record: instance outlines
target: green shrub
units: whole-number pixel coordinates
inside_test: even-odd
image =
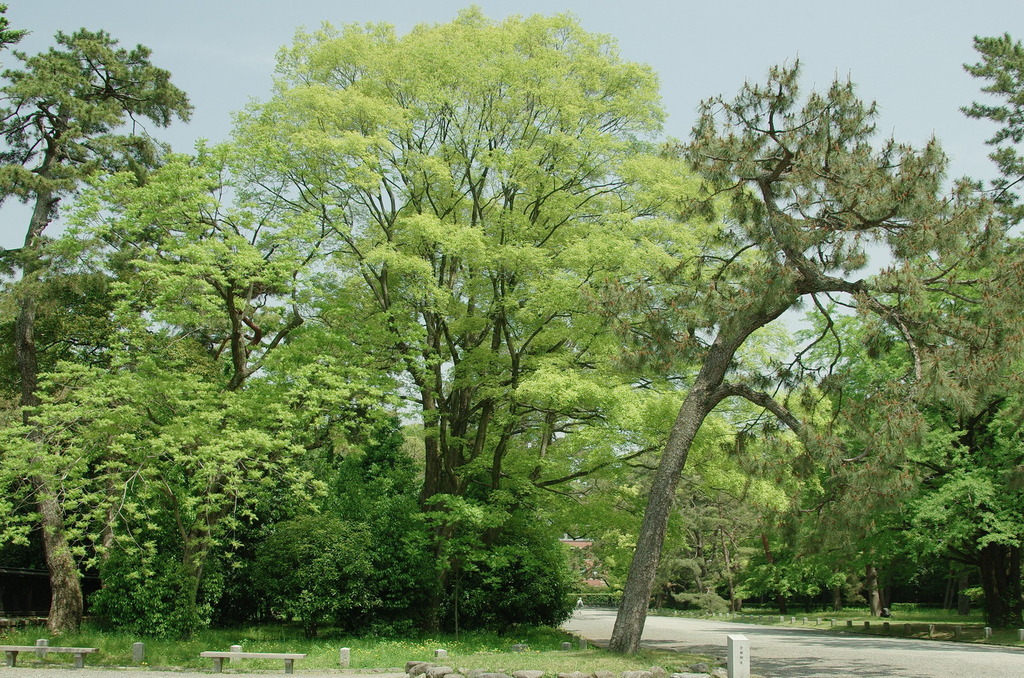
[[[569,567],[566,548],[554,538],[529,526],[525,518],[507,525],[495,545],[483,553],[484,557],[453,576],[444,617],[450,627],[457,617],[460,628],[487,628],[503,630],[519,625],[557,626],[571,615],[575,600],[571,595],[578,577]]]
[[[345,615],[369,609],[377,602],[371,580],[373,569],[368,553],[371,542],[364,526],[329,516],[306,516],[276,524],[272,533],[258,549],[253,583],[265,593],[271,609],[278,614],[301,623],[307,636],[313,637],[323,624],[343,625]]]
[[[195,585],[194,579],[184,572],[181,563],[174,555],[146,555],[139,551],[113,550],[99,569],[104,586],[90,597],[90,610],[104,625],[143,635],[172,638],[189,636],[194,631],[208,626],[212,609],[209,604],[201,602],[194,607],[189,604],[191,588]]]

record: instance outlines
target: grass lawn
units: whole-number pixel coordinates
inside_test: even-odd
[[[186,640],[138,637],[116,632],[103,631],[86,625],[80,633],[51,639],[43,627],[12,630],[0,633],[0,644],[34,645],[37,638],[49,638],[51,645],[97,647],[101,652],[85,657],[85,664],[95,666],[131,666],[131,643],[145,642],[145,666],[152,668],[181,668],[211,670],[211,660],[199,658],[199,652],[206,650],[227,650],[233,645],[241,645],[244,651],[307,653],[307,658],[296,663],[296,671],[339,669],[339,647],[351,648],[350,668],[371,669],[396,668],[403,670],[407,661],[434,661],[435,649],[447,649],[448,657],[438,662],[460,668],[507,672],[523,669],[541,670],[548,674],[563,672],[604,670],[617,672],[644,669],[659,665],[674,673],[696,662],[709,662],[709,657],[672,652],[645,652],[629,657],[618,656],[598,648],[579,649],[574,640],[572,650],[561,650],[561,644],[571,639],[563,631],[545,628],[525,629],[513,635],[478,632],[461,633],[457,641],[453,635],[439,634],[417,638],[361,638],[323,633],[316,639],[305,638],[299,628],[283,625],[265,625],[203,631]],[[247,660],[240,664],[247,670],[281,670],[281,660]],[[51,655],[44,665],[69,665],[70,655]],[[33,654],[19,655],[19,666],[42,665]],[[520,652],[510,651],[513,644],[525,644],[530,649]]]

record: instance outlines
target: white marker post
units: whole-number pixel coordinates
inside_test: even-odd
[[[728,659],[728,667],[727,672],[728,678],[750,678],[750,644],[748,638],[743,635],[727,635]]]

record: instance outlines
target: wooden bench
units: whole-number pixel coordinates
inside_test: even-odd
[[[307,654],[289,653],[274,653],[252,652],[228,651],[205,651],[200,653],[201,657],[213,659],[213,670],[216,674],[222,672],[224,659],[258,658],[265,659],[283,659],[285,672],[289,674],[293,673],[293,664],[295,659],[304,659]]]
[[[26,646],[0,645],[0,649],[5,653],[8,666],[15,667],[19,652],[39,652],[45,656],[46,653],[68,653],[74,655],[74,668],[83,668],[84,664],[84,654],[98,652],[98,648],[94,648],[43,646]]]

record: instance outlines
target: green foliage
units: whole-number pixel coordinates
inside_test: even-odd
[[[1017,579],[1024,535],[1018,385],[1020,259],[1001,222],[964,182],[943,200],[945,158],[934,141],[919,149],[874,137],[875,111],[847,81],[804,95],[797,67],[771,69],[768,82],[704,104],[690,144],[655,157],[652,142],[663,118],[651,70],[622,60],[609,38],[586,33],[571,16],[488,19],[473,8],[447,24],[418,27],[402,37],[383,24],[302,31],[280,54],[274,95],[239,116],[233,143],[176,156],[124,123],[145,117],[159,127],[190,114],[187,100],[141,46],[124,50],[105,32],[58,33],[56,49],[31,57],[17,52],[0,88],[0,198],[36,202],[24,249],[0,252],[0,272],[10,272],[0,302],[0,541],[28,549],[43,498],[56,498],[60,513],[41,535],[62,532],[77,563],[98,567],[105,582],[93,605],[105,624],[162,637],[186,635],[211,623],[277,616],[296,620],[310,636],[325,627],[400,634],[417,621],[457,629],[556,624],[568,615],[574,581],[554,527],[598,538],[595,554],[614,591],[626,578],[646,494],[675,497],[682,505],[666,528],[656,598],[716,610],[749,594],[809,596],[850,583],[849,569],[878,564],[885,573],[950,556]],[[967,68],[1001,104],[970,106],[967,114],[997,122],[998,202],[1013,219],[1020,159],[1024,48],[1007,35],[975,40],[982,61]],[[799,346],[769,325],[805,299],[815,314]],[[69,195],[77,201],[73,236],[50,241],[43,231]],[[694,421],[687,439],[671,438],[657,485],[641,460]],[[881,243],[896,262],[867,277],[872,245]],[[1017,592],[983,587],[1018,619]],[[18,41],[0,7],[0,49]],[[26,328],[43,350],[27,360]],[[419,423],[402,429],[393,412]],[[674,482],[689,463],[683,491]]]
[[[33,57],[17,51],[13,52],[22,67],[4,70],[1,90],[4,149],[0,154],[0,198],[16,197],[26,201],[42,198],[47,222],[56,204],[46,202],[76,190],[82,180],[96,172],[129,169],[140,175],[155,164],[159,148],[148,136],[121,132],[122,125],[143,117],[164,128],[176,117],[187,121],[191,111],[186,95],[170,83],[170,73],[149,63],[150,50],[140,45],[130,50],[118,47],[118,42],[103,31],[93,32],[82,29],[72,34],[56,33],[57,47]],[[30,231],[29,245],[42,233]]]
[[[373,597],[374,590],[367,586],[373,565],[368,552],[369,536],[365,525],[323,516],[308,516],[276,524],[257,554],[256,575],[252,583],[265,593],[272,613],[298,620],[309,637],[316,636],[319,626],[330,623],[343,627],[347,616],[373,606],[377,602]]]
[[[195,584],[191,575],[182,565],[180,558],[173,555],[117,550],[102,562],[99,569],[104,586],[90,598],[91,611],[106,626],[137,635],[167,638],[182,638],[209,624],[212,608],[210,601],[202,601],[197,605],[186,605]]]
[[[19,42],[28,31],[24,29],[14,29],[10,28],[10,22],[4,15],[9,7],[5,4],[0,4],[0,48],[6,48]]]
[[[578,577],[568,566],[566,548],[545,531],[536,529],[525,516],[520,516],[502,531],[498,541],[473,557],[458,564],[444,617],[457,623],[457,628],[488,628],[503,631],[520,626],[558,626],[572,614],[573,600],[571,596]]]
[[[4,70],[0,90],[0,203],[13,197],[32,206],[22,248],[0,251],[0,273],[14,281],[4,285],[14,310],[13,356],[17,369],[18,402],[26,425],[40,402],[40,374],[59,359],[80,357],[91,349],[101,354],[106,347],[105,294],[98,295],[100,314],[93,309],[71,333],[67,326],[47,327],[47,320],[61,319],[61,312],[49,313],[40,300],[63,287],[59,278],[65,272],[58,257],[52,257],[44,231],[57,214],[60,201],[78,191],[83,183],[105,171],[130,170],[140,183],[148,170],[159,163],[162,146],[137,130],[144,119],[164,128],[175,118],[187,119],[192,110],[184,93],[171,84],[169,73],[150,64],[148,48],[121,49],[107,33],[81,30],[72,34],[56,33],[57,47],[33,56],[14,51],[19,67]],[[66,464],[45,442],[46,435],[34,425],[20,431],[29,444],[15,446],[21,456],[12,465],[29,467],[12,487],[16,496],[34,501],[50,574],[52,602],[47,624],[53,631],[73,631],[81,623],[83,599],[74,557],[83,557],[83,545],[75,544],[96,527],[95,521],[81,516],[82,488],[89,475],[85,460],[75,469],[70,484],[47,472]],[[1,21],[0,44],[15,41],[21,36]],[[100,337],[99,344],[67,351],[84,336],[93,341]],[[50,346],[36,343],[37,326]],[[0,477],[0,485],[8,487],[8,479]]]
[[[390,635],[418,627],[417,619],[429,604],[429,598],[438,585],[438,566],[431,547],[432,539],[428,525],[422,518],[418,501],[417,469],[407,451],[405,437],[395,420],[384,420],[370,430],[360,449],[352,446],[346,450],[345,457],[337,466],[324,510],[348,520],[358,520],[368,531],[366,555],[373,564],[364,584],[373,593],[374,605],[347,611],[347,624],[383,635]]]
[[[999,125],[997,132],[987,142],[996,148],[990,156],[1003,176],[994,183],[997,202],[1018,219],[1021,215],[1016,187],[1024,176],[1024,161],[1018,148],[1024,137],[1024,46],[1005,32],[1001,37],[974,37],[974,47],[982,59],[977,63],[965,65],[965,69],[973,76],[987,82],[982,91],[992,96],[998,103],[994,105],[976,102],[963,110],[969,117],[987,119]]]
[[[425,427],[424,498],[501,490],[507,476],[518,493],[530,483],[557,483],[566,473],[561,432],[594,426],[607,428],[609,443],[586,448],[595,465],[613,461],[621,434],[612,415],[619,399],[637,397],[611,363],[617,346],[591,305],[592,287],[601,279],[642,260],[643,254],[622,238],[623,233],[641,229],[624,164],[639,151],[660,122],[655,79],[647,68],[620,60],[606,38],[585,33],[571,17],[515,17],[498,24],[469,9],[449,24],[419,27],[402,37],[385,25],[349,26],[298,34],[294,45],[280,53],[277,94],[240,118],[236,139],[243,172],[260,206],[322,228],[333,244],[336,300],[323,311],[330,326],[404,374]]]

